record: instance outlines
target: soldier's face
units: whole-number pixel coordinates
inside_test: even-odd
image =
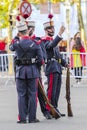
[[[52,36],[50,37],[54,36],[55,31],[54,27],[48,27],[46,30],[49,36]]]

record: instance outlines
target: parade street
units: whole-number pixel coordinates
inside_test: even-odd
[[[87,130],[87,0],[0,0],[0,130]]]
[[[66,114],[66,116],[56,120],[56,119],[49,120],[45,119],[45,118],[42,114],[40,110],[39,103],[38,101],[37,116],[37,117],[40,121],[39,123],[35,123],[19,124],[16,123],[17,119],[18,112],[17,105],[17,95],[16,91],[15,82],[9,80],[6,86],[3,82],[1,82],[0,87],[0,130],[87,130],[87,87],[85,83],[85,82],[82,81],[81,85],[75,85],[75,82],[73,87],[71,87],[71,104],[73,113],[73,117],[68,117],[67,114],[67,103],[65,97],[65,80],[63,80],[61,92],[59,103],[59,109],[61,112]]]

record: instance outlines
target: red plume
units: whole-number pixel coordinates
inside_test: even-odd
[[[16,18],[19,22],[20,20],[20,16],[17,16]]]
[[[29,17],[28,14],[24,14],[23,17],[24,19],[25,17],[25,19]]]
[[[52,19],[54,17],[52,16],[54,15],[50,14],[49,13],[48,18]]]

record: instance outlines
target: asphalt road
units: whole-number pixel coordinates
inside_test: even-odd
[[[66,114],[66,116],[56,120],[54,119],[50,120],[46,120],[43,116],[40,110],[39,103],[38,101],[37,116],[37,117],[40,121],[39,123],[35,123],[29,124],[30,123],[24,124],[18,124],[16,123],[17,119],[17,113],[18,115],[17,106],[17,95],[16,90],[15,83],[16,82],[8,80],[10,81],[5,85],[5,81],[0,83],[0,130],[87,130],[87,90],[86,81],[84,86],[84,81],[81,82],[81,84],[77,85],[74,80],[73,85],[75,86],[71,87],[71,104],[74,117],[68,117],[67,114],[67,105],[65,97],[65,79],[63,79],[62,87],[61,92],[59,103],[59,109],[61,112]]]

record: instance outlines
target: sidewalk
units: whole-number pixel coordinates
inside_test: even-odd
[[[61,118],[56,120],[54,119],[50,120],[46,120],[43,116],[41,112],[38,103],[37,117],[40,121],[40,123],[24,124],[18,124],[16,123],[17,119],[17,113],[18,115],[17,108],[17,96],[15,84],[13,82],[9,82],[6,87],[2,82],[0,85],[0,130],[87,130],[87,86],[83,87],[79,85],[78,87],[71,87],[71,102],[73,114],[75,116],[71,117],[67,117],[67,105],[65,97],[65,80],[63,80],[63,81],[60,98],[59,103],[59,109],[61,112],[66,114],[66,117],[61,117]]]

